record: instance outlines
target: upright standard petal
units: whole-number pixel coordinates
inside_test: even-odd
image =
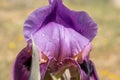
[[[69,27],[75,30],[81,34],[82,35],[89,39],[90,41],[96,36],[97,32],[97,25],[88,14],[84,11],[77,12],[77,11],[70,10],[62,4],[63,5],[58,5],[57,8],[58,6],[57,11],[56,22],[66,27]]]
[[[47,7],[40,8],[34,11],[27,19],[24,24],[24,35],[27,42],[29,42],[31,39],[31,34],[33,34],[34,33],[42,27],[42,25],[44,25],[46,17],[51,13],[51,6],[45,6]],[[48,19],[48,21],[49,21],[49,20]],[[47,21],[46,20],[46,22],[47,22]]]
[[[30,38],[30,35],[35,33],[41,29],[41,27],[45,27],[43,26],[47,24],[50,22],[55,22],[64,26],[64,27],[71,28],[78,32],[82,35],[89,39],[90,41],[94,38],[97,33],[97,25],[87,13],[83,11],[78,12],[70,10],[66,7],[63,4],[61,0],[50,0],[50,5],[46,7],[40,8],[35,11],[29,16],[25,22],[24,27],[24,33],[25,37],[27,40],[28,42]]]

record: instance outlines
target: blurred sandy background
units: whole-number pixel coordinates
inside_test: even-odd
[[[91,53],[91,58],[95,64],[100,80],[120,80],[120,4],[120,0],[75,0],[63,0],[65,5],[74,10],[80,11],[81,10],[87,11],[92,18],[96,21],[99,27],[98,35],[96,37],[93,41],[93,49]],[[11,80],[11,71],[13,63],[16,57],[16,56],[22,48],[26,46],[26,44],[23,35],[23,24],[25,20],[30,13],[36,9],[40,7],[48,4],[47,0],[0,0],[0,80]],[[117,1],[119,2],[114,2]]]

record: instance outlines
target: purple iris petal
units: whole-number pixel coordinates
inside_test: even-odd
[[[37,45],[40,52],[41,52],[41,51],[45,53],[46,56],[50,59],[55,57],[56,58],[59,60],[62,60],[67,57],[72,57],[76,55],[77,54],[82,51],[82,50],[89,42],[89,40],[74,30],[70,28],[66,28],[63,26],[54,22],[51,22],[49,23],[38,31],[37,30],[37,34],[36,32],[33,37],[36,45]]]
[[[88,61],[85,61],[81,64],[80,65],[81,79],[82,80],[98,80],[98,78],[94,65],[91,60],[86,60]]]
[[[73,66],[77,68],[79,75],[80,78],[81,76],[81,80],[98,80],[98,78],[93,64],[89,59],[89,54],[91,50],[92,47],[91,42],[92,40],[95,36],[97,32],[97,24],[91,19],[87,13],[83,11],[79,12],[77,12],[70,10],[66,7],[63,5],[62,0],[49,0],[50,5],[42,8],[40,8],[38,9],[31,14],[27,19],[24,24],[24,35],[27,42],[27,44],[31,44],[31,34],[37,48],[39,52],[40,60],[40,66],[41,80],[44,80],[44,78],[46,74],[46,72],[55,74],[60,73],[70,66]],[[28,46],[22,50],[17,57],[14,65],[13,72],[13,80],[28,80],[29,76],[30,76],[31,60],[32,56],[31,58],[32,51],[31,47]]]
[[[31,57],[31,51],[30,47],[27,46],[26,48],[22,49],[22,50],[17,57],[15,63],[14,62],[13,73],[13,80],[28,80],[30,73]]]
[[[30,35],[35,33],[41,29],[43,27],[50,22],[55,22],[64,26],[65,27],[71,28],[78,32],[82,35],[89,39],[91,41],[95,36],[97,32],[97,24],[91,19],[87,13],[83,11],[77,12],[70,10],[67,8],[60,2],[58,2],[62,0],[50,0],[53,1],[50,5],[46,7],[40,8],[35,11],[29,16],[25,22],[24,27],[24,33],[25,37],[27,40],[27,42],[30,38]]]

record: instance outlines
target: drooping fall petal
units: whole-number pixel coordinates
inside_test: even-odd
[[[28,46],[23,49],[21,51],[18,55],[14,64],[13,69],[13,80],[28,80],[29,78],[30,73],[31,59],[31,47]]]

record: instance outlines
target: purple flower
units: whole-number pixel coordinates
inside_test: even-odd
[[[34,76],[33,73],[36,74],[34,73],[40,72],[40,80],[44,80],[48,77],[52,79],[51,75],[54,75],[61,78],[63,80],[65,80],[63,75],[65,70],[68,69],[70,72],[70,78],[76,80],[98,80],[98,78],[95,70],[94,65],[90,59],[89,58],[89,54],[92,48],[91,42],[94,37],[96,36],[97,30],[97,25],[89,16],[86,12],[82,11],[78,12],[70,10],[66,7],[63,4],[61,0],[49,0],[49,6],[43,7],[38,9],[31,14],[27,19],[24,24],[24,35],[27,42],[27,46],[19,53],[14,64],[13,71],[13,80],[31,80],[30,76]],[[37,62],[37,58],[39,58],[39,63]],[[32,44],[34,43],[36,47],[35,48]],[[38,64],[39,68],[35,67],[36,64],[36,67]],[[39,57],[32,57],[36,55]],[[34,69],[37,70],[37,71],[34,71]],[[38,80],[37,77],[36,80]],[[67,80],[69,80],[68,77]],[[38,52],[33,52],[36,51]]]

